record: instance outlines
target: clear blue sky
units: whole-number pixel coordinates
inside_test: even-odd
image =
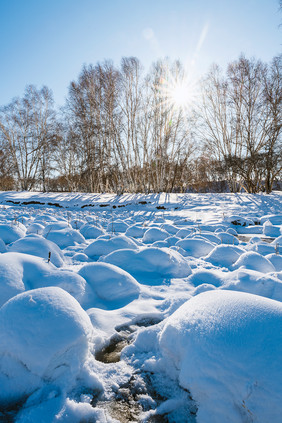
[[[67,93],[70,81],[77,78],[83,64],[96,63],[105,59],[112,59],[117,66],[122,56],[137,56],[147,68],[156,58],[168,56],[172,59],[178,58],[189,66],[193,63],[194,71],[200,74],[206,71],[214,61],[224,67],[228,62],[237,58],[241,53],[268,61],[281,52],[282,28],[278,26],[282,19],[278,0],[112,0],[0,0],[0,105],[8,104],[14,96],[22,95],[26,85],[32,83],[39,87],[45,84],[53,90],[55,101],[61,106]]]

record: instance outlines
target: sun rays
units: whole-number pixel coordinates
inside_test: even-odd
[[[197,100],[198,92],[198,87],[197,80],[184,72],[186,71],[182,71],[181,74],[176,74],[176,76],[171,72],[167,72],[166,78],[161,77],[159,81],[158,87],[162,103],[170,110],[177,112],[187,112],[194,105]]]

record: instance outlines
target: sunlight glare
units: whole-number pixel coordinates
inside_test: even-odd
[[[162,85],[162,94],[165,101],[169,106],[173,107],[173,109],[177,111],[187,109],[195,102],[196,92],[196,86],[193,81],[186,77],[186,78],[179,80],[171,78],[169,81],[163,79],[160,81]]]
[[[191,99],[190,96],[190,90],[188,84],[184,82],[177,84],[171,89],[171,99],[173,103],[176,107],[184,107],[188,105]]]

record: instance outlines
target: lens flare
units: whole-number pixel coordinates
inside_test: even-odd
[[[159,82],[160,82],[160,89],[163,100],[167,105],[168,107],[172,107],[175,111],[186,110],[190,108],[196,100],[197,94],[197,84],[191,79],[187,76],[180,78],[172,78],[165,79],[162,77]]]

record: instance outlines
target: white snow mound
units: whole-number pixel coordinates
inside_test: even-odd
[[[211,252],[215,246],[215,244],[207,240],[202,239],[186,238],[185,239],[178,241],[175,245],[182,248],[187,252],[189,256],[194,256],[192,257],[199,258],[205,256]]]
[[[227,418],[229,423],[237,423],[241,421],[256,421],[277,423],[281,422],[282,368],[281,356],[282,352],[282,306],[280,302],[244,293],[213,290],[194,297],[179,308],[168,320],[160,334],[159,343],[161,351],[166,361],[168,370],[173,365],[177,377],[181,386],[190,391],[192,396],[198,405],[197,423],[213,423],[224,422]]]
[[[84,295],[86,282],[83,278],[73,271],[67,270],[59,270],[51,263],[44,262],[41,258],[30,255],[14,252],[9,252],[0,255],[0,306],[14,296],[28,290],[50,286],[58,286],[67,291],[79,301]]]
[[[87,223],[87,224],[82,225],[80,228],[80,232],[84,237],[86,239],[93,239],[99,237],[97,236],[105,235],[105,231],[101,228],[96,226],[97,225]]]
[[[87,281],[85,293],[85,300],[82,302],[85,309],[92,307],[106,306],[106,308],[119,308],[129,303],[138,297],[140,292],[140,288],[138,282],[128,273],[122,269],[111,264],[98,262],[100,263],[90,263],[83,266],[78,273]]]
[[[234,269],[239,269],[237,268],[243,267],[247,269],[254,270],[264,273],[275,272],[275,269],[272,263],[266,258],[257,252],[249,251],[240,256],[238,260],[233,265]]]
[[[161,241],[165,239],[171,235],[165,230],[159,228],[153,227],[148,229],[147,230],[144,234],[143,239],[144,244],[145,243],[153,243],[157,241]]]
[[[62,386],[68,385],[69,388],[79,373],[89,353],[89,342],[93,329],[89,318],[87,314],[73,297],[62,289],[55,287],[49,287],[28,291],[11,298],[0,310],[0,378],[1,384],[0,403],[5,404],[10,401],[18,400],[29,392],[33,391],[41,381],[47,381]]]
[[[124,235],[114,236],[114,237],[110,239],[98,239],[94,241],[86,248],[85,248],[84,252],[88,257],[93,258],[105,255],[107,255],[116,250],[127,248],[125,249],[137,249],[138,247],[136,243],[130,238]]]
[[[9,251],[14,252],[29,254],[35,256],[43,258],[47,261],[49,257],[49,253],[51,253],[50,257],[50,261],[57,267],[61,267],[64,263],[64,257],[62,252],[58,245],[51,241],[46,239],[39,235],[35,234],[30,234],[25,237],[20,239],[16,241],[9,247]]]
[[[217,245],[205,258],[205,260],[210,262],[215,265],[219,265],[222,267],[226,267],[228,268],[234,264],[245,251],[241,248],[236,246],[228,245]]]
[[[122,268],[134,276],[140,282],[150,285],[154,285],[155,280],[161,278],[183,278],[189,276],[191,273],[191,269],[188,263],[183,256],[176,251],[169,248],[161,248],[150,247],[137,250],[123,249],[112,253],[101,259],[105,262],[113,264]]]
[[[68,227],[58,230],[53,230],[49,233],[45,235],[45,238],[53,242],[58,245],[61,249],[74,245],[77,243],[81,244],[82,243],[86,243],[86,241],[82,234],[77,230],[69,227]]]
[[[23,224],[18,223],[16,224],[12,223],[10,224],[0,224],[0,237],[4,242],[5,244],[9,244],[21,238],[25,235],[26,230]]]

